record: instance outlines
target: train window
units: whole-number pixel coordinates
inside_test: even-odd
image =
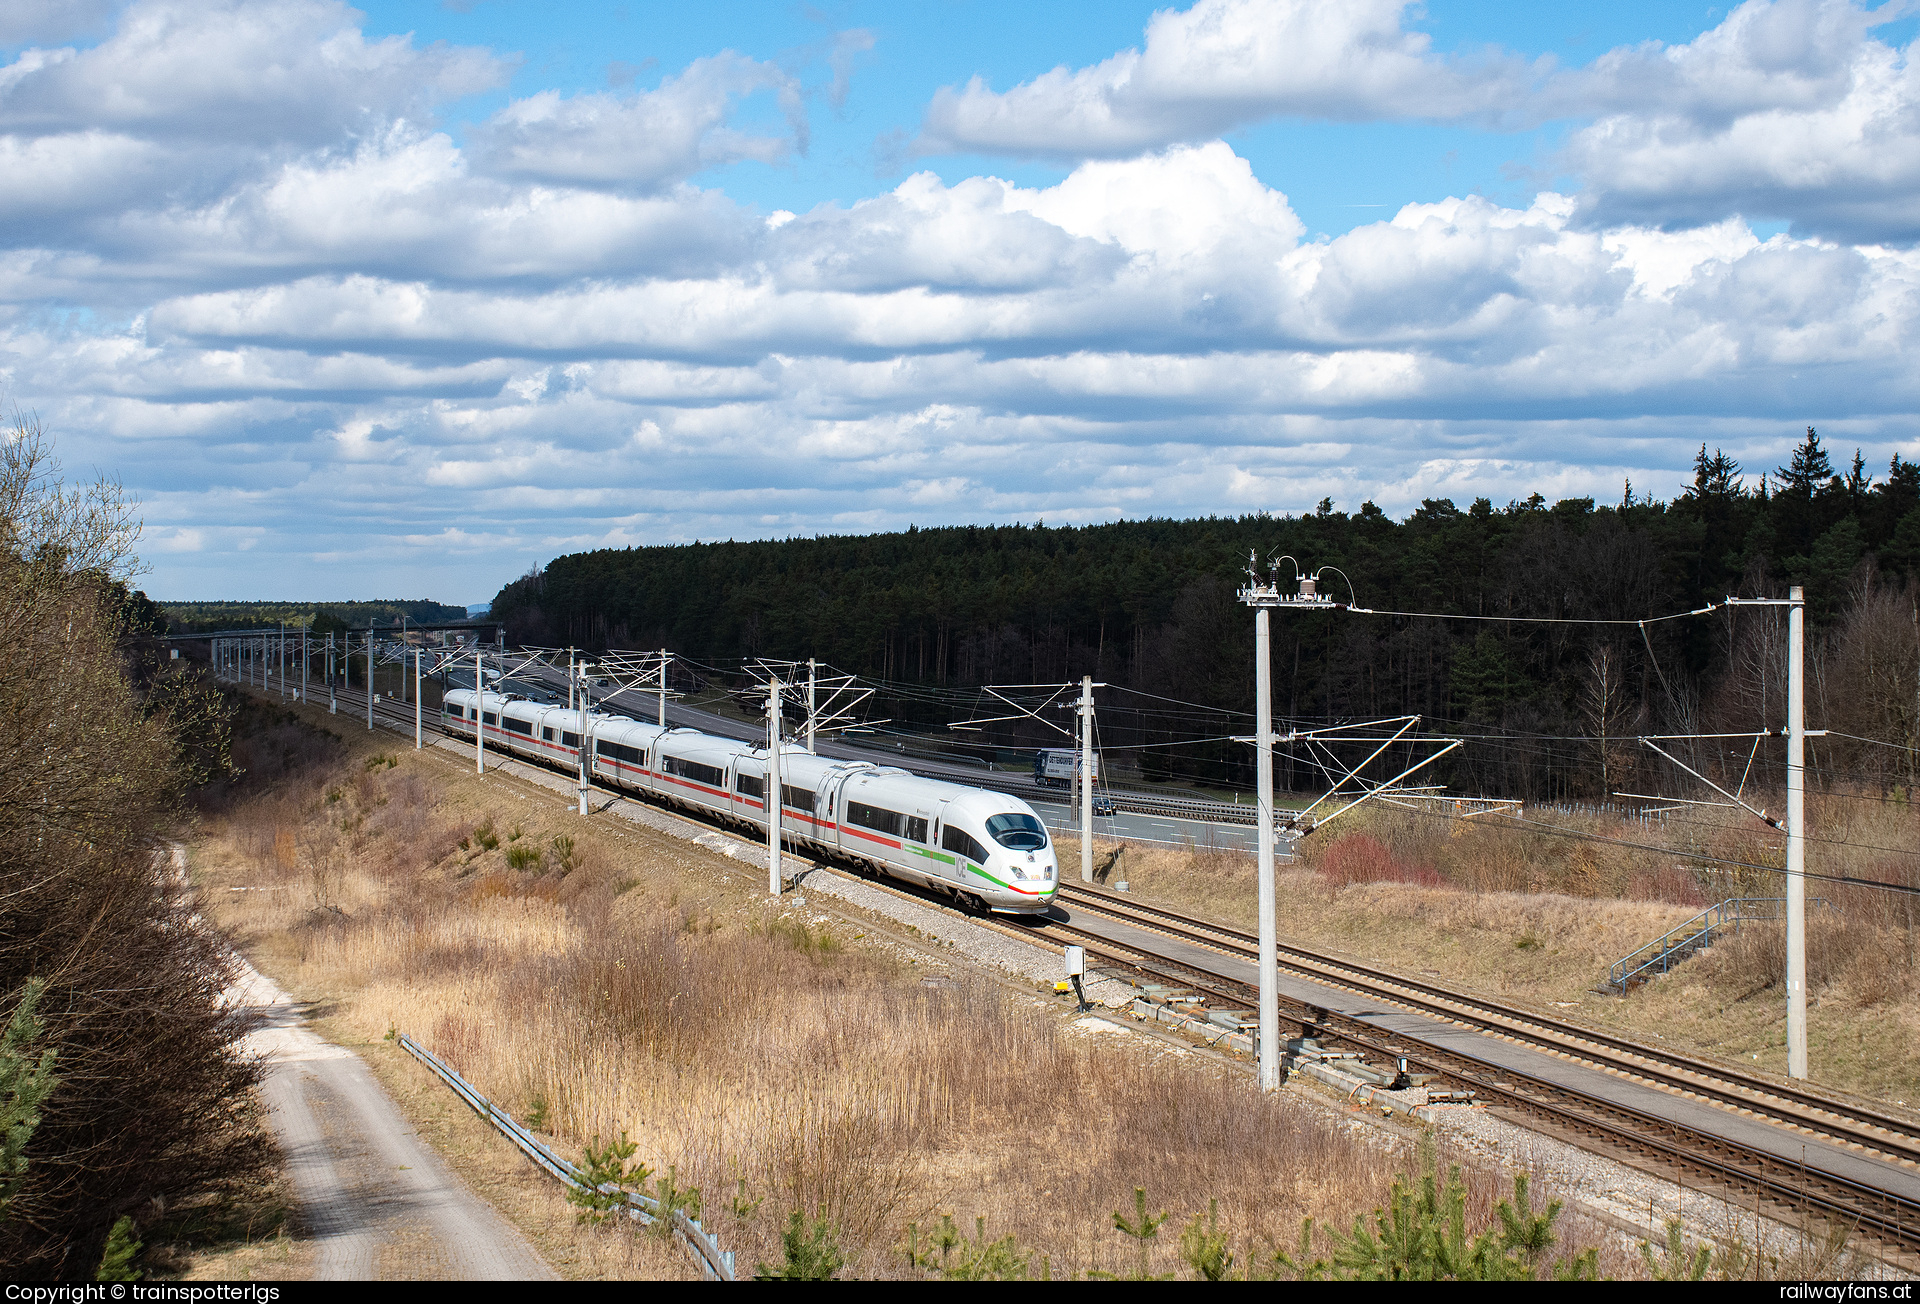
[[[667,773],[716,787],[724,787],[724,771],[720,768],[676,757],[668,756],[662,758],[661,766]]]
[[[580,746],[580,738],[579,734],[571,732],[563,731],[561,735],[561,740],[564,747],[576,749]]]
[[[949,825],[942,831],[942,846],[946,850],[983,864],[987,861],[989,853],[980,843],[964,831]]]
[[[643,756],[639,749],[629,746],[600,739],[597,743],[597,751],[600,756],[633,764],[643,764]]]
[[[909,839],[924,843],[928,841],[928,820],[923,817],[909,817],[906,822],[906,835]]]
[[[531,736],[533,729],[532,722],[507,717],[504,722],[504,727],[509,731]]]
[[[990,817],[986,822],[987,833],[1002,845],[1015,850],[1033,850],[1045,848],[1048,844],[1044,827],[1034,816],[1017,813],[1007,813]]]
[[[498,717],[496,713],[485,713],[483,721],[486,725],[498,726]]]
[[[542,740],[546,742],[552,742],[554,739],[554,729],[542,727]]]
[[[816,795],[813,791],[782,784],[782,801],[786,808],[810,812],[815,810]]]
[[[901,813],[889,811],[856,802],[848,802],[846,819],[850,824],[898,836],[904,832],[907,817]]]
[[[740,794],[758,799],[764,798],[765,790],[765,781],[761,778],[742,774],[736,777],[736,791]]]

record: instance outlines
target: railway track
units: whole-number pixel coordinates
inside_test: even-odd
[[[1712,1131],[1506,1065],[1493,1065],[1401,1029],[1392,1031],[1319,1007],[1283,1000],[1300,1023],[1392,1061],[1403,1056],[1566,1136],[1597,1139],[1624,1156],[1651,1157],[1663,1173],[1685,1168],[1700,1178],[1758,1194],[1783,1217],[1813,1209],[1907,1254],[1920,1250],[1920,1201],[1806,1162],[1796,1165]],[[1593,1067],[1873,1155],[1911,1172],[1920,1166],[1920,1126],[1865,1104],[1822,1095],[1468,993],[1291,946],[1280,946],[1279,959],[1284,971]],[[1061,901],[1072,913],[1102,916],[1251,962],[1257,957],[1257,938],[1241,930],[1072,884],[1062,884]],[[1106,957],[1180,984],[1206,998],[1235,1008],[1254,1004],[1253,986],[1219,976],[1148,947],[1125,944],[1069,920],[1048,922],[1047,932],[1068,937]]]
[[[1750,1193],[1786,1222],[1810,1212],[1862,1232],[1911,1262],[1920,1248],[1920,1201],[1803,1161],[1797,1165],[1703,1128],[1504,1064],[1492,1064],[1402,1029],[1388,1031],[1335,1010],[1282,998],[1298,1023],[1386,1059],[1406,1057],[1557,1134],[1664,1174],[1691,1171],[1697,1180]],[[1915,1172],[1920,1166],[1920,1126],[1866,1104],[1827,1096],[1465,992],[1295,946],[1279,946],[1280,965],[1293,975],[1577,1062],[1607,1073],[1789,1128]],[[1071,882],[1061,884],[1060,903],[1071,913],[1025,926],[988,921],[1003,932],[1080,942],[1094,953],[1231,1007],[1250,1007],[1257,997],[1252,987],[1143,944],[1125,943],[1074,922],[1074,915],[1103,918],[1239,960],[1255,960],[1258,938],[1243,930]],[[413,713],[381,702],[374,711],[380,725],[405,733],[413,728]]]

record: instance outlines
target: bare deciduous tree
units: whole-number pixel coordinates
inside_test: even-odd
[[[75,488],[63,485],[47,439],[33,422],[18,419],[0,442],[0,849],[0,1019],[17,1004],[32,977],[46,980],[37,1010],[59,1064],[59,1084],[41,1107],[23,1182],[0,1229],[0,1263],[20,1276],[89,1277],[110,1227],[124,1215],[143,1223],[168,1204],[213,1194],[251,1178],[267,1155],[251,1092],[259,1069],[238,1053],[242,1017],[219,1004],[233,963],[226,944],[197,919],[162,848],[195,753],[223,754],[217,736],[183,743],[182,725],[219,733],[218,701],[127,636],[139,527],[134,505],[110,479]]]

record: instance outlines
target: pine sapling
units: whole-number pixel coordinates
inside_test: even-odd
[[[689,1219],[698,1221],[702,1210],[702,1195],[699,1187],[680,1187],[677,1183],[677,1167],[670,1165],[668,1175],[655,1179],[654,1196],[656,1203],[654,1230],[663,1237],[670,1236],[674,1230],[676,1213],[684,1214]]]
[[[25,1150],[40,1121],[40,1108],[59,1081],[54,1074],[57,1052],[50,1047],[34,1057],[32,1048],[45,1032],[35,1010],[46,983],[42,978],[29,979],[4,1033],[0,1035],[0,1220],[5,1218],[10,1204],[23,1183],[28,1166]]]
[[[1150,1272],[1152,1243],[1157,1239],[1158,1230],[1169,1216],[1165,1210],[1156,1215],[1149,1214],[1143,1187],[1135,1187],[1136,1207],[1132,1219],[1115,1210],[1112,1215],[1114,1228],[1135,1242],[1138,1254],[1137,1270],[1127,1280],[1167,1280],[1172,1274],[1156,1276]],[[1108,1276],[1113,1275],[1090,1273],[1089,1275]]]
[[[584,1148],[584,1162],[580,1175],[581,1186],[569,1191],[568,1199],[582,1210],[576,1220],[582,1223],[604,1224],[627,1207],[627,1188],[641,1185],[654,1171],[646,1164],[628,1165],[637,1149],[623,1130],[618,1141],[610,1141],[602,1148],[597,1135]]]
[[[1182,1234],[1180,1245],[1182,1257],[1203,1280],[1214,1281],[1224,1280],[1234,1260],[1228,1236],[1219,1230],[1217,1215],[1217,1199],[1211,1199],[1204,1220],[1197,1212]]]
[[[138,1282],[143,1274],[133,1268],[133,1262],[143,1245],[135,1236],[135,1224],[130,1216],[122,1216],[113,1225],[106,1243],[102,1261],[94,1279],[99,1282]]]
[[[845,1261],[831,1223],[824,1220],[815,1221],[810,1232],[802,1211],[795,1209],[791,1212],[787,1229],[782,1234],[783,1264],[774,1269],[763,1263],[757,1265],[756,1280],[831,1280]]]
[[[1689,1250],[1685,1242],[1683,1224],[1679,1218],[1671,1218],[1665,1224],[1665,1239],[1657,1259],[1649,1242],[1643,1240],[1638,1247],[1640,1255],[1651,1279],[1658,1281],[1699,1281],[1705,1278],[1711,1255],[1710,1246],[1701,1244]]]

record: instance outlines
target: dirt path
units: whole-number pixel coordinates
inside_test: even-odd
[[[308,1233],[317,1249],[314,1277],[321,1280],[557,1280],[520,1233],[465,1187],[445,1162],[418,1136],[356,1054],[326,1042],[306,1026],[294,1001],[249,965],[234,988],[233,999],[261,1010],[262,1024],[248,1039],[248,1050],[267,1055],[269,1067],[261,1092],[288,1163],[289,1177]]]

